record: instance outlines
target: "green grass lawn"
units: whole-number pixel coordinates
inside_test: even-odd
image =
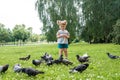
[[[8,71],[7,70],[5,74],[0,74],[0,80],[120,80],[120,59],[112,60],[106,55],[106,52],[109,52],[115,55],[119,55],[120,57],[120,45],[108,44],[93,44],[80,43],[76,44],[71,44],[68,49],[68,53],[69,53],[68,59],[73,62],[73,65],[68,66],[62,65],[64,64],[57,65],[55,64],[51,66],[48,66],[45,64],[44,63],[37,67],[32,64],[32,60],[35,59],[39,59],[40,57],[40,56],[44,55],[45,52],[47,52],[52,55],[54,59],[57,59],[58,57],[58,51],[57,44],[46,44],[23,46],[6,46],[0,47],[0,65],[8,64],[10,65]],[[72,68],[80,64],[77,60],[76,58],[76,54],[82,55],[87,52],[89,56],[90,54],[90,58],[89,67],[82,73],[78,73],[70,74],[69,72],[70,68]],[[34,77],[30,77],[26,74],[22,73],[14,73],[13,68],[13,66],[17,63],[21,64],[22,67],[31,67],[45,72],[45,74],[40,74]],[[19,59],[20,57],[27,56],[29,53],[31,56],[30,60],[26,61],[20,61]]]

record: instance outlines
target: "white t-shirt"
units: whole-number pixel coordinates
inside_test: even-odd
[[[57,39],[57,42],[60,44],[68,44],[68,39],[63,37],[61,37]],[[68,31],[66,30],[58,30],[57,34],[55,35],[64,35],[62,34],[70,35]]]

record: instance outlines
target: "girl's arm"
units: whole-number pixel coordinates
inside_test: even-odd
[[[67,34],[61,34],[58,32],[57,31],[56,37],[59,38],[61,37],[70,38],[70,34],[69,33]]]
[[[60,34],[55,35],[58,37],[56,38],[60,38],[61,37]]]
[[[69,36],[65,34],[57,34],[57,38],[58,38],[62,37],[69,38]]]
[[[56,36],[57,38],[64,37],[63,34],[57,33]]]
[[[67,30],[67,35],[66,33],[64,37],[66,38],[70,38],[70,34]]]
[[[70,36],[68,35],[64,35],[65,38],[70,38]]]

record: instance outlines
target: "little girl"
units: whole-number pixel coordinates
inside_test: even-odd
[[[65,20],[62,21],[58,20],[57,19],[57,23],[59,26],[60,30],[58,30],[57,35],[56,33],[58,45],[59,51],[59,55],[63,55],[64,52],[65,56],[65,57],[67,60],[68,54],[67,50],[68,46],[68,39],[70,36],[69,32],[66,30],[67,21]]]

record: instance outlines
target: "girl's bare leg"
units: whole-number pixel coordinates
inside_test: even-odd
[[[62,55],[63,55],[63,50],[65,50],[61,48],[60,50],[59,48],[59,56]]]
[[[66,58],[68,58],[68,53],[67,48],[64,48],[65,59]]]

